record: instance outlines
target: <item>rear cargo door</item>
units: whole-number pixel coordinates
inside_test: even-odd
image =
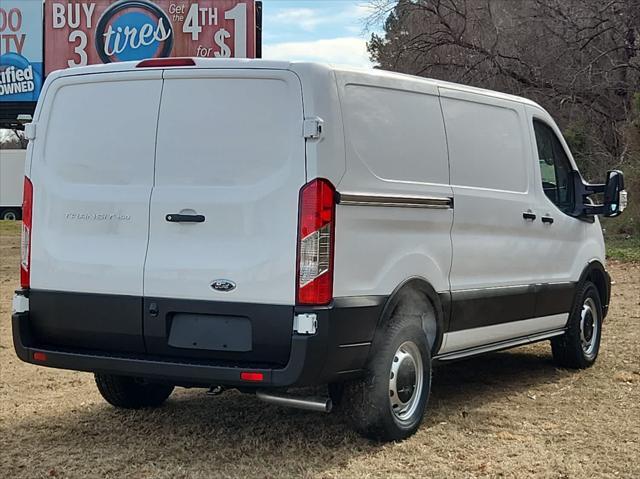
[[[37,118],[37,137],[34,142],[30,174],[34,192],[31,271],[31,320],[34,332],[45,344],[103,350],[144,352],[142,317],[143,269],[149,229],[149,205],[153,183],[156,129],[162,85],[161,71],[132,71],[91,75],[64,76],[53,81],[42,101],[40,118]]]
[[[145,339],[149,352],[181,356],[242,359],[249,361],[287,361],[290,346],[295,289],[298,193],[305,180],[305,145],[302,132],[303,114],[301,87],[298,77],[291,72],[278,70],[203,69],[197,70],[166,70],[159,119],[154,188],[151,203],[150,232],[144,279],[145,309]]]

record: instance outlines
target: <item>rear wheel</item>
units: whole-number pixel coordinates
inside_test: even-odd
[[[160,406],[169,397],[175,386],[165,384],[149,382],[140,378],[103,374],[95,374],[95,380],[99,391],[105,400],[110,404],[119,408],[132,409],[151,408]]]
[[[599,291],[593,283],[588,281],[578,290],[576,305],[571,314],[565,335],[551,339],[552,351],[554,360],[559,366],[574,369],[583,369],[593,365],[598,355],[601,337],[603,312]]]
[[[431,380],[431,361],[426,336],[420,325],[413,316],[396,316],[378,334],[379,338],[374,345],[366,376],[363,380],[346,384],[342,403],[357,430],[364,436],[375,440],[392,441],[405,439],[414,433],[420,426],[429,397]]]

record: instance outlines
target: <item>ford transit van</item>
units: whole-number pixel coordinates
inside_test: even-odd
[[[49,75],[32,122],[25,128],[29,142],[24,189],[21,286],[14,299],[13,332],[16,351],[21,360],[43,366],[93,372],[103,398],[119,408],[159,407],[176,386],[212,388],[215,393],[233,387],[272,403],[328,412],[337,401],[363,435],[382,440],[404,439],[418,429],[428,402],[433,364],[549,339],[555,361],[564,368],[587,368],[596,360],[611,292],[598,215],[616,216],[626,204],[622,172],[610,171],[604,184],[585,183],[555,122],[540,106],[526,99],[444,82],[379,71],[358,71],[314,64],[248,60],[172,59],[76,68]],[[317,386],[315,397],[300,397],[299,386]]]

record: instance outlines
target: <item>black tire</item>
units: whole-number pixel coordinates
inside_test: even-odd
[[[601,339],[603,312],[602,303],[598,289],[593,283],[586,281],[577,291],[575,304],[567,325],[566,333],[551,340],[553,359],[558,366],[573,369],[584,369],[593,365],[598,355]]]
[[[13,221],[21,219],[20,210],[13,208],[7,208],[3,210],[2,211],[0,215],[0,219],[9,221]]]
[[[165,384],[149,382],[145,380],[138,378],[105,374],[95,374],[95,379],[98,390],[106,401],[110,404],[118,408],[130,409],[153,408],[162,405],[172,392],[175,386]]]
[[[426,336],[417,316],[394,316],[389,322],[383,325],[376,335],[366,374],[362,380],[345,384],[341,405],[358,432],[367,438],[379,441],[397,441],[402,440],[414,434],[421,424],[428,401],[431,383],[431,359]],[[419,351],[422,365],[422,381],[418,384],[417,362],[409,363],[415,365],[414,372],[415,383],[409,400],[414,405],[406,411],[409,416],[402,418],[392,411],[392,393],[390,381],[393,364],[398,364],[396,353],[400,352],[400,347],[410,343],[414,344],[409,348],[414,351]],[[404,395],[408,388],[396,389]],[[406,374],[398,371],[397,379]],[[415,391],[420,387],[420,392]]]

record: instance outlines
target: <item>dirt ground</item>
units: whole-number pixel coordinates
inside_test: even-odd
[[[113,409],[100,398],[90,374],[49,369],[20,363],[12,347],[10,323],[11,295],[18,282],[19,238],[5,229],[0,241],[0,472],[3,477],[113,477],[142,478],[296,477],[331,478],[370,477],[550,477],[555,478],[640,477],[640,263],[614,263],[609,266],[615,280],[610,317],[606,320],[600,358],[594,367],[581,373],[554,368],[547,342],[439,367],[434,373],[433,392],[427,416],[418,434],[400,444],[378,445],[354,435],[339,414],[324,415],[284,409],[263,404],[255,398],[230,391],[218,397],[207,397],[202,390],[177,390],[162,409],[150,411],[123,412]]]

